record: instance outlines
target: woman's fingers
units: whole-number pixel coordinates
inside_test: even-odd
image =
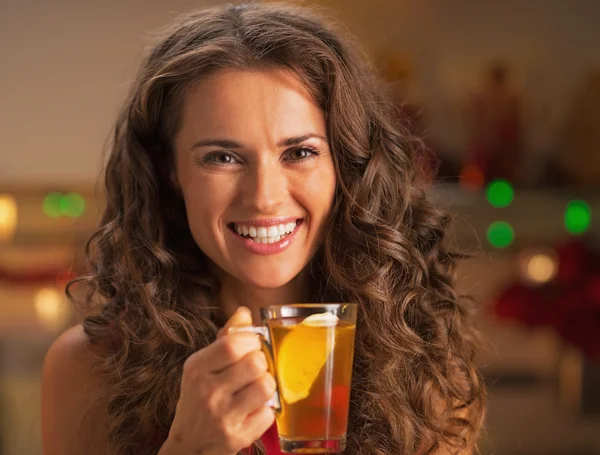
[[[273,398],[276,390],[276,384],[275,380],[271,374],[265,373],[263,376],[249,384],[238,392],[232,396],[231,406],[235,413],[240,416],[244,416],[251,415],[264,406],[267,402]]]
[[[245,356],[242,360],[224,369],[215,375],[215,379],[219,382],[227,385],[228,390],[232,393],[236,393],[254,381],[264,376],[268,369],[267,361],[264,353],[260,351],[253,351]]]
[[[193,354],[187,359],[184,365],[184,370],[195,370],[197,365],[201,371],[206,371],[212,373],[218,373],[230,366],[235,364],[252,352],[260,351],[261,347],[261,343],[257,335],[250,333],[239,332],[228,335],[218,339],[208,347]]]
[[[255,439],[260,438],[273,424],[275,420],[275,414],[273,409],[263,405],[251,414],[247,416],[244,422],[244,428],[246,428],[249,434],[258,435]]]
[[[219,331],[218,336],[219,338],[224,336],[228,334],[229,329],[232,327],[239,327],[248,326],[252,325],[252,316],[251,312],[248,308],[244,307],[239,307],[236,311],[230,318],[222,329]]]

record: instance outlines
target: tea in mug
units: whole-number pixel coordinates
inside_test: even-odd
[[[344,440],[346,434],[356,326],[351,322],[339,319],[335,314],[328,313],[312,314],[306,318],[294,317],[271,319],[268,323],[275,366],[275,374],[278,386],[281,408],[277,416],[277,425],[280,438],[290,441],[299,440]]]

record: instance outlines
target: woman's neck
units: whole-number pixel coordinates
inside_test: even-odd
[[[302,272],[291,281],[285,285],[277,288],[260,288],[241,282],[230,276],[220,276],[221,290],[218,296],[219,305],[226,320],[241,306],[245,306],[251,310],[254,324],[258,324],[261,320],[259,310],[262,307],[273,305],[278,305],[307,302],[309,295],[309,285],[306,272]]]

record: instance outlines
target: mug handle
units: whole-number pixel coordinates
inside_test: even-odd
[[[276,382],[276,390],[273,398],[266,403],[266,405],[272,408],[277,413],[281,412],[281,404],[279,392],[279,385],[277,380],[277,376],[275,372],[275,366],[273,350],[270,336],[268,328],[264,326],[235,326],[228,329],[227,333],[252,333],[258,335],[263,346],[263,351],[265,354],[267,361],[269,373],[273,376]]]

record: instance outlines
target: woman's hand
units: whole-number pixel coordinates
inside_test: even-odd
[[[239,308],[221,331],[217,340],[207,347],[198,351],[189,357],[184,364],[180,395],[174,419],[167,442],[163,448],[178,454],[225,455],[234,454],[249,446],[256,440],[274,423],[274,411],[264,404],[275,394],[275,380],[267,371],[267,361],[261,350],[261,344],[256,334],[244,333],[226,333],[229,327],[252,325],[251,312],[246,308]]]

